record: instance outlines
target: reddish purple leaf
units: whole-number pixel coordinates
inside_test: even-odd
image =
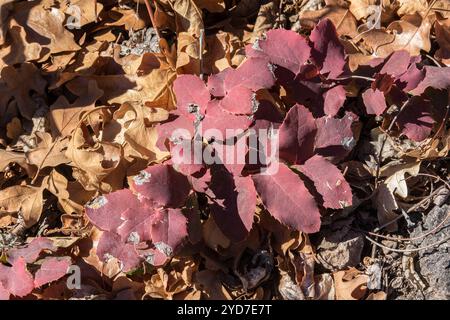
[[[358,120],[357,116],[350,112],[346,112],[345,116],[339,119],[327,116],[317,119],[316,120],[317,132],[315,144],[315,149],[320,149],[330,147],[341,147],[349,151],[356,145],[356,140],[353,133],[352,128],[353,123]]]
[[[299,166],[300,171],[313,181],[317,191],[322,196],[324,201],[323,205],[327,208],[340,209],[352,205],[352,195],[350,186],[338,168],[330,162],[321,156],[315,154],[315,156],[307,160],[304,165]]]
[[[322,74],[327,75],[328,79],[333,79],[338,77],[345,71],[346,61],[344,50],[344,48],[340,42],[335,28],[332,22],[328,19],[324,19],[319,22],[311,33],[310,39],[313,44],[312,57],[315,63],[319,68]]]
[[[71,265],[71,257],[50,257],[45,259],[40,268],[35,274],[34,285],[36,288],[51,282],[58,280],[66,275],[68,269]]]
[[[171,149],[171,163],[176,170],[187,176],[189,176],[199,172],[205,169],[206,167],[203,162],[202,152],[203,148],[203,142],[195,139],[193,140],[182,140],[176,144],[172,144]]]
[[[224,87],[224,81],[225,77],[229,72],[233,72],[234,69],[230,68],[226,68],[219,73],[211,75],[208,79],[208,87],[210,94],[214,96],[215,97],[221,97],[225,96],[226,93]]]
[[[156,223],[152,225],[152,241],[155,248],[166,255],[166,257],[172,257],[175,250],[187,236],[187,220],[180,209],[168,209],[164,210],[164,214],[161,220]]]
[[[258,58],[250,58],[245,61],[236,69],[226,74],[224,82],[224,86],[226,93],[230,92],[233,87],[240,86],[245,87],[251,90],[256,91],[263,88],[269,88],[273,86],[275,80],[272,72],[270,63],[266,59]]]
[[[346,99],[346,94],[345,87],[341,85],[338,85],[328,90],[323,94],[324,104],[324,113],[327,115],[331,116],[335,116],[343,105]]]
[[[96,253],[100,260],[106,262],[112,257],[118,259],[121,263],[121,267],[124,272],[130,271],[138,267],[142,259],[139,257],[134,245],[129,243],[124,243],[119,235],[115,233],[111,232],[103,232],[96,249]]]
[[[282,163],[272,163],[269,169],[270,174],[262,175],[264,174],[253,175],[252,178],[263,203],[270,213],[274,217],[282,223],[297,230],[308,233],[313,233],[319,231],[320,227],[320,214],[314,199],[307,189],[299,176]]]
[[[158,250],[159,249],[151,248],[144,250],[140,250],[139,253],[142,256],[144,256],[146,261],[150,264],[154,266],[161,266],[165,264],[167,262],[168,258],[163,252]]]
[[[390,75],[394,77],[398,77],[406,72],[410,63],[410,56],[407,50],[400,50],[394,52],[388,57],[387,57],[383,66],[379,73],[382,74],[386,74]]]
[[[303,106],[297,104],[290,109],[279,130],[279,157],[293,163],[301,163],[313,155],[314,137],[316,130],[315,120],[311,113]]]
[[[414,95],[421,95],[426,89],[430,87],[439,90],[445,90],[450,88],[450,68],[444,68],[429,66],[424,66],[425,73],[425,77],[418,85],[415,89],[411,90],[410,93]]]
[[[0,284],[0,301],[3,300],[9,300],[10,294],[2,285],[1,281]]]
[[[223,141],[227,138],[231,138],[239,134],[251,125],[252,121],[248,116],[241,116],[230,114],[222,109],[217,101],[211,101],[208,106],[205,117],[201,123],[201,131],[204,138],[208,140],[212,139],[220,141]]]
[[[232,241],[239,242],[245,238],[252,227],[254,214],[256,207],[256,191],[251,177],[242,177],[234,176],[221,166],[215,166],[213,173],[210,187],[213,197],[210,202],[210,208],[217,225],[223,233]]]
[[[412,97],[404,109],[399,115],[397,121],[402,131],[402,134],[406,135],[410,139],[416,141],[421,141],[425,139],[430,135],[434,122],[435,122],[431,114],[432,105],[427,101],[420,97],[416,96]]]
[[[195,113],[196,111],[204,114],[205,109],[210,99],[210,94],[204,82],[199,77],[192,75],[179,75],[175,81],[174,80],[173,89],[176,96],[177,102],[177,110],[183,115],[192,119],[195,119]],[[197,110],[195,111],[195,107]]]
[[[141,207],[137,210],[128,209],[122,212],[121,217],[123,222],[119,228],[118,226],[117,232],[121,237],[122,241],[137,244],[143,241],[152,241],[152,226],[161,222],[165,214],[159,210],[147,205],[148,202],[142,202]]]
[[[418,69],[416,65],[416,63],[412,63],[409,67],[406,73],[405,73],[400,77],[397,80],[397,86],[402,90],[406,92],[408,92],[412,90],[418,86],[420,82],[424,79],[425,75],[425,70]]]
[[[171,121],[161,124],[157,126],[158,138],[156,145],[158,148],[164,151],[168,151],[165,144],[167,140],[174,142],[178,142],[182,140],[191,140],[194,136],[194,125],[192,120],[184,116],[176,114],[171,114],[177,117]]]
[[[56,249],[51,240],[47,238],[41,237],[34,238],[29,244],[28,243],[25,247],[16,249],[12,249],[7,252],[8,262],[12,264],[20,257],[24,258],[27,263],[32,263],[36,261],[40,254],[44,250],[48,250],[55,251]]]
[[[272,63],[288,69],[295,74],[299,74],[303,65],[306,63],[310,56],[311,49],[304,37],[292,31],[283,29],[275,29],[267,32],[265,39],[260,39],[255,42],[251,48],[247,50],[247,57],[265,57]]]
[[[122,224],[121,213],[128,209],[138,211],[141,206],[140,202],[134,194],[128,189],[122,189],[106,195],[100,196],[89,202],[86,206],[86,213],[90,221],[98,228],[105,231],[114,231]]]
[[[256,94],[252,91],[244,87],[236,86],[230,90],[226,96],[220,101],[220,106],[226,111],[235,114],[251,114],[255,111],[257,107]]]
[[[26,262],[24,258],[20,257],[12,264],[12,267],[7,267],[0,263],[0,295],[3,299],[7,296],[7,292],[15,296],[23,297],[31,293],[34,288],[33,277],[28,271],[26,267]]]
[[[366,107],[366,112],[369,114],[381,115],[385,110],[387,107],[385,99],[383,92],[377,89],[373,90],[372,88],[368,88],[364,93],[363,91],[362,97],[364,104]]]
[[[200,172],[191,176],[188,177],[189,181],[190,181],[194,191],[203,193],[206,191],[211,180],[211,174],[209,169],[208,169],[204,172]]]
[[[186,177],[182,174],[176,171],[172,166],[164,164],[160,164],[151,166],[144,170],[134,177],[130,187],[141,195],[153,202],[155,202],[162,206],[173,207],[175,208],[183,205],[187,197],[191,190],[190,185]]]

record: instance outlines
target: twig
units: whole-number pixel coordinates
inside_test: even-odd
[[[368,77],[364,76],[355,75],[352,75],[348,76],[334,79],[340,81],[352,79],[359,79],[366,80],[371,82],[375,81],[375,78]]]
[[[447,237],[443,239],[433,243],[426,246],[416,248],[406,249],[397,249],[388,247],[378,242],[367,236],[365,236],[366,239],[376,246],[377,246],[386,250],[402,253],[416,252],[429,249],[439,245],[450,240],[450,236]]]
[[[203,81],[204,79],[203,60],[203,50],[204,42],[205,30],[203,29],[200,30],[199,47],[199,53],[200,73],[200,77]]]

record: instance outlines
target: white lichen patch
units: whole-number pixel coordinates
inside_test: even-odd
[[[157,242],[154,244],[156,249],[157,249],[163,253],[168,257],[172,256],[173,252],[173,248],[169,245],[161,241],[162,242]]]
[[[131,232],[129,235],[127,240],[128,242],[133,244],[136,245],[140,242],[140,237],[138,233],[136,232]]]
[[[107,253],[106,252],[103,256],[103,261],[107,262],[114,258],[111,254]]]
[[[133,180],[136,185],[141,185],[150,181],[151,175],[150,173],[144,170],[137,174],[139,175],[134,176]]]
[[[108,202],[108,201],[105,196],[100,196],[96,198],[87,203],[87,207],[95,210],[100,208],[107,204]]]
[[[256,93],[252,93],[251,101],[252,109],[253,110],[251,110],[253,114],[257,112],[258,109],[260,104],[258,100],[256,98]]]
[[[275,79],[275,73],[274,73],[276,69],[276,66],[274,64],[270,63],[268,63],[268,66],[267,64],[269,70]]]
[[[353,148],[356,144],[356,140],[352,137],[344,137],[341,142],[342,146],[347,150],[352,150]]]
[[[153,265],[154,265],[154,254],[152,253],[149,254],[145,256],[145,261],[150,264]]]
[[[258,38],[257,37],[252,46],[252,50],[253,49],[257,51],[263,51],[259,44],[260,39]]]

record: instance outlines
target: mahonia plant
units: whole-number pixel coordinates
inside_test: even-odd
[[[52,240],[42,237],[36,237],[29,244],[23,247],[11,249],[6,251],[6,261],[10,266],[0,263],[0,300],[8,300],[11,295],[18,297],[23,297],[29,295],[35,288],[39,288],[47,284],[60,279],[66,275],[68,270],[72,263],[71,257],[67,256],[58,257],[51,256],[40,259],[38,258],[45,252],[55,252],[58,248],[54,245]],[[30,265],[34,271],[34,275],[28,270],[27,265]]]
[[[398,115],[398,126],[401,134],[418,141],[429,135],[433,121],[431,105],[428,98],[420,96],[409,98],[411,94],[421,95],[429,87],[440,89],[441,81],[447,81],[446,74],[431,67],[418,68],[419,61],[401,50],[384,59],[374,59],[362,76],[355,77],[350,73],[346,56],[333,24],[328,20],[321,20],[307,38],[292,31],[279,29],[268,31],[265,36],[246,48],[247,59],[236,69],[228,68],[209,77],[206,84],[200,77],[193,75],[180,75],[175,81],[173,87],[177,100],[177,109],[171,113],[169,119],[158,126],[158,147],[171,153],[171,159],[161,164],[152,165],[130,180],[130,188],[98,197],[87,205],[86,212],[91,222],[103,232],[97,247],[97,254],[104,262],[113,257],[121,261],[123,271],[133,270],[144,260],[156,266],[164,264],[174,253],[188,235],[189,226],[200,222],[191,200],[201,193],[206,196],[211,215],[224,235],[236,242],[243,240],[252,228],[258,198],[274,218],[290,228],[308,233],[314,233],[320,230],[322,208],[341,209],[352,205],[352,189],[336,164],[346,157],[356,145],[359,135],[359,117],[380,116],[387,112],[387,104],[408,104],[410,112]],[[344,108],[346,97],[346,86],[351,86],[354,81],[361,81],[363,109]],[[291,106],[287,112],[278,109],[270,97],[279,93],[282,87],[288,98],[280,96],[280,100]],[[258,144],[252,143],[252,133],[262,129],[269,134],[256,136]],[[275,157],[268,157],[271,152],[275,138],[278,142]],[[252,151],[256,151],[259,160],[256,164],[250,160]],[[236,161],[238,156],[244,156],[244,161]],[[236,152],[237,145],[243,146]]]

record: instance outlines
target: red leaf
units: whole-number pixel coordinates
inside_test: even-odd
[[[365,104],[367,113],[370,114],[380,115],[384,112],[387,107],[385,99],[383,92],[377,89],[373,90],[372,88],[368,88],[362,95],[362,97],[364,104]]]
[[[275,80],[273,75],[269,68],[271,68],[269,63],[266,59],[258,58],[250,58],[245,61],[236,69],[232,71],[227,73],[224,80],[224,86],[226,93],[230,92],[233,87],[240,86],[245,87],[251,90],[256,91],[263,88],[269,88],[273,86]]]
[[[282,163],[277,164],[272,163],[269,170],[272,174],[264,175],[260,174],[252,176],[256,188],[265,206],[271,214],[274,217],[282,223],[297,230],[308,233],[313,233],[319,231],[320,227],[320,214],[314,199],[306,188],[299,176]],[[272,166],[279,165],[278,171]]]
[[[383,66],[379,73],[382,74],[386,74],[390,75],[394,77],[398,77],[406,72],[410,63],[410,57],[409,53],[405,50],[394,51],[389,57],[387,57]]]
[[[352,195],[350,185],[349,185],[340,171],[337,167],[321,156],[315,154],[315,156],[307,160],[304,165],[299,166],[300,171],[313,181],[318,192],[323,198],[324,202],[323,206],[327,208],[340,209],[352,205]]]
[[[235,114],[251,114],[255,111],[257,107],[256,94],[252,91],[244,87],[236,86],[230,90],[226,96],[220,101],[220,106],[226,111]]]
[[[310,39],[313,44],[312,57],[315,63],[321,70],[321,74],[327,75],[328,79],[333,79],[338,77],[345,71],[346,62],[344,48],[340,42],[335,28],[332,22],[328,19],[324,19],[319,22],[311,33]]]
[[[343,118],[338,119],[327,116],[317,119],[316,120],[316,125],[318,129],[316,137],[315,146],[316,149],[320,149],[330,147],[339,147],[349,151],[356,145],[356,140],[353,133],[352,128],[352,124],[358,119],[357,116],[350,112],[347,112]]]
[[[185,201],[191,189],[190,185],[186,177],[182,174],[176,171],[172,166],[164,164],[160,164],[151,166],[144,170],[134,177],[130,187],[141,195],[153,202],[155,202],[162,206],[173,207],[175,208],[181,206]]]
[[[227,73],[232,72],[235,70],[231,68],[226,68],[219,73],[211,75],[208,79],[208,87],[210,94],[214,96],[215,97],[221,97],[225,96],[226,93],[224,87],[224,80]]]
[[[118,234],[111,232],[104,232],[101,237],[98,243],[96,250],[97,255],[101,260],[105,262],[111,258],[109,257],[114,257],[118,259],[121,263],[121,269],[125,272],[131,271],[140,265],[141,259],[138,255],[134,245],[133,244],[125,243],[121,240],[121,238]]]
[[[309,110],[303,106],[297,104],[290,109],[279,130],[279,157],[293,163],[301,163],[313,155],[314,137],[316,130],[315,120]]]
[[[230,132],[244,131],[251,125],[252,121],[248,116],[240,116],[231,114],[223,110],[220,105],[218,101],[211,101],[208,106],[206,114],[201,124],[201,129],[203,137],[208,140],[213,139],[220,141],[224,141],[226,138],[230,138],[234,136],[233,134],[228,137],[227,134],[227,129]]]
[[[285,68],[296,74],[300,73],[302,66],[306,63],[310,56],[311,49],[304,37],[292,31],[283,29],[275,29],[267,32],[265,39],[258,40],[247,52],[247,57],[265,57],[272,63]]]
[[[195,174],[205,169],[206,167],[203,162],[202,155],[203,145],[202,141],[195,140],[182,140],[176,144],[172,144],[171,149],[171,162],[175,169],[180,172],[187,176]]]
[[[234,176],[222,167],[215,165],[212,177],[210,188],[214,196],[210,203],[211,211],[216,222],[223,234],[233,241],[238,242],[245,238],[252,227],[254,214],[256,207],[256,191],[251,177],[242,177]]]
[[[184,116],[173,113],[172,116],[178,116],[171,121],[161,124],[157,126],[158,138],[156,145],[158,148],[164,151],[168,151],[165,144],[167,140],[174,142],[180,141],[184,139],[189,141],[194,135],[194,127],[193,122],[191,119]]]
[[[23,297],[31,293],[34,288],[33,279],[32,275],[28,271],[26,267],[26,262],[24,258],[20,257],[15,260],[11,267],[7,267],[0,263],[0,294],[1,298],[7,298],[7,292],[15,296]]]
[[[177,102],[177,110],[182,114],[190,118],[194,119],[195,117],[194,113],[192,109],[192,104],[198,107],[200,113],[204,114],[205,109],[210,99],[210,94],[204,82],[199,77],[192,75],[181,75],[174,81],[173,88],[174,92],[176,96]]]
[[[425,76],[423,80],[418,85],[415,89],[411,90],[410,93],[414,95],[420,95],[429,87],[440,90],[447,90],[450,86],[450,68],[446,67],[447,68],[443,68],[428,66],[424,67],[425,72]]]
[[[338,85],[328,90],[323,94],[324,102],[324,113],[327,115],[331,116],[335,116],[343,105],[346,99],[346,92],[344,86],[340,85]]]
[[[12,249],[7,252],[8,262],[12,264],[20,257],[24,258],[27,263],[32,263],[36,261],[40,254],[44,250],[48,250],[55,251],[56,249],[51,240],[47,238],[42,237],[38,237],[33,239],[30,243],[23,248],[16,249]]]
[[[141,206],[140,202],[134,194],[128,189],[124,189],[102,196],[100,196],[89,202],[86,206],[86,213],[90,221],[98,228],[105,231],[114,231],[122,224],[121,213],[128,209],[138,211]]]
[[[179,246],[183,239],[187,238],[187,219],[182,213],[180,209],[168,209],[164,211],[163,218],[152,226],[152,241],[155,248],[166,255],[166,257],[171,257],[175,251],[175,249]]]
[[[45,259],[40,268],[35,275],[34,285],[36,288],[46,284],[57,280],[65,276],[71,264],[71,257],[50,257]]]
[[[9,300],[10,294],[2,285],[1,281],[0,283],[0,300]]]
[[[121,237],[122,241],[137,244],[143,241],[152,241],[152,229],[153,225],[159,223],[163,218],[164,213],[159,210],[147,205],[148,201],[143,201],[140,208],[138,210],[128,209],[122,212],[121,217],[123,222],[119,228],[118,226],[117,232]]]
[[[435,122],[431,114],[432,105],[427,101],[420,97],[415,96],[410,99],[408,103],[399,115],[397,121],[402,131],[402,134],[406,135],[410,139],[416,141],[421,141],[425,139],[430,135],[434,122]]]

